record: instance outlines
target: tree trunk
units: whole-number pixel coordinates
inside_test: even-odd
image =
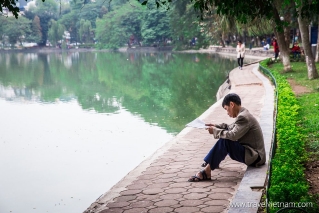
[[[318,78],[318,74],[315,63],[311,48],[309,38],[309,31],[308,29],[309,23],[308,21],[304,19],[299,15],[298,17],[298,21],[300,32],[302,42],[306,59],[307,68],[308,72],[308,79],[313,79]]]
[[[290,56],[290,51],[289,47],[287,47],[285,38],[285,34],[283,30],[279,31],[275,27],[274,31],[277,38],[280,53],[280,57],[282,60],[284,68],[284,72],[288,72],[291,71]],[[275,22],[280,22],[280,17],[277,9],[274,4],[273,9]]]
[[[275,34],[277,38],[280,53],[280,57],[282,60],[283,65],[284,67],[284,72],[288,72],[291,71],[290,56],[290,49],[287,47],[285,39],[285,35],[284,32],[279,32],[275,30]]]
[[[285,38],[286,45],[289,49],[290,45],[290,28],[286,27],[284,27],[284,30]]]
[[[244,40],[242,42],[246,45],[247,40],[246,31],[243,32]]]
[[[225,47],[224,36],[224,35],[222,32],[220,35],[220,44],[222,47],[223,49]]]
[[[224,40],[221,38],[220,39],[220,44],[223,49],[225,46]]]
[[[317,36],[318,34],[317,42],[316,51],[315,62],[319,62],[319,22],[318,25],[318,29]]]

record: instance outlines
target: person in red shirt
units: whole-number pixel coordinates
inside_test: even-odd
[[[279,48],[276,38],[273,38],[273,40],[272,44],[274,48],[275,55],[275,59],[276,61],[279,55]]]
[[[298,60],[299,58],[300,60],[301,50],[297,42],[295,42],[294,45],[291,50],[293,54],[293,55],[294,60],[297,56]]]

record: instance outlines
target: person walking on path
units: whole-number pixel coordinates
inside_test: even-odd
[[[274,49],[275,55],[275,61],[276,61],[279,55],[279,50],[280,52],[279,48],[276,38],[273,38],[273,40],[272,44]]]
[[[245,56],[245,45],[241,42],[243,41],[239,40],[236,48],[237,56],[238,61],[239,69],[242,69],[243,65],[243,61]]]
[[[229,125],[224,123],[220,124],[206,124],[208,132],[214,135],[214,138],[219,139],[203,160],[208,164],[204,169],[188,179],[189,182],[195,182],[207,180],[211,180],[211,171],[219,167],[220,162],[228,155],[232,159],[250,166],[258,167],[265,164],[266,158],[265,148],[263,134],[260,125],[254,116],[245,108],[241,106],[241,99],[236,93],[230,93],[223,98],[222,107],[226,110],[228,115],[233,118],[236,118],[234,123]]]

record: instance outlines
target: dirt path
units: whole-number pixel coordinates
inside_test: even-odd
[[[306,93],[312,92],[311,91],[311,90],[304,86],[297,84],[297,82],[293,79],[289,78],[287,79],[292,89],[296,96]]]

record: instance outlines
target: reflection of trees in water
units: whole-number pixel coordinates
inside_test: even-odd
[[[171,132],[178,132],[183,128],[186,123],[195,118],[205,111],[216,99],[216,93],[221,83],[225,80],[228,70],[232,69],[235,65],[235,60],[227,60],[224,62],[217,57],[210,57],[214,60],[207,60],[207,54],[198,54],[196,57],[203,63],[195,63],[193,59],[194,54],[170,54],[165,63],[158,63],[158,58],[154,55],[150,54],[146,57],[142,57],[142,63],[134,63],[134,68],[128,67],[126,63],[121,63],[122,58],[111,55],[102,55],[99,61],[98,67],[104,67],[113,65],[119,67],[115,69],[110,68],[108,72],[103,72],[99,75],[100,80],[111,86],[111,88],[116,90],[116,93],[124,97],[122,104],[126,109],[139,115],[147,121],[151,123],[156,123],[167,128]],[[129,81],[129,86],[125,83]],[[163,55],[159,54],[163,59]]]
[[[54,84],[53,83],[51,77],[50,68],[48,60],[47,55],[43,54],[39,54],[38,57],[40,62],[42,62],[43,70],[42,68],[43,72],[43,84],[48,85]]]
[[[236,67],[236,60],[224,59],[212,54],[177,54],[165,52],[153,53],[100,53],[54,54],[37,54],[37,60],[32,59],[32,63],[15,63],[16,59],[14,55],[10,55],[10,66],[0,70],[0,83],[5,86],[10,85],[16,89],[16,95],[29,97],[29,99],[51,102],[58,100],[69,101],[76,97],[83,109],[94,110],[100,113],[116,113],[122,108],[138,115],[148,122],[155,123],[171,132],[179,132],[185,124],[197,117],[216,101],[216,93],[220,85],[224,81],[228,71]],[[71,60],[72,66],[65,66],[64,60]],[[0,60],[5,56],[0,55]],[[38,99],[33,97],[39,95]]]
[[[38,72],[38,59],[37,55],[30,53],[26,54],[20,53],[15,53],[13,54],[0,54],[0,61],[5,61],[5,63],[0,70],[0,81],[3,86],[5,86],[1,88],[1,97],[7,100],[15,101],[23,100],[23,101],[27,100],[29,101],[34,100],[38,100],[40,96],[38,92],[33,89],[37,87],[37,82],[34,82],[34,78],[39,75],[35,73]],[[37,65],[35,67],[33,61],[36,61]]]

